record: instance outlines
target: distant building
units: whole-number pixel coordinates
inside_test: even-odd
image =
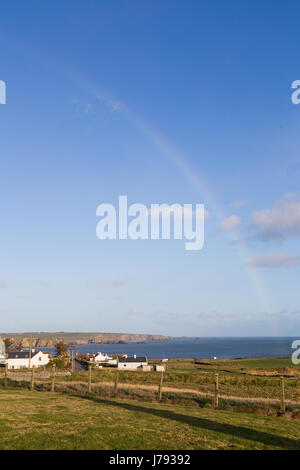
[[[118,360],[117,365],[118,369],[127,369],[132,370],[141,369],[145,370],[145,366],[148,366],[148,361],[146,357],[145,356],[139,357],[138,358],[135,354],[133,357],[126,357],[128,358],[122,357],[118,358]]]
[[[158,364],[154,364],[153,366],[154,370],[155,371],[160,372],[158,371],[163,372],[165,371],[165,366],[163,365]]]
[[[93,361],[96,362],[105,362],[109,360],[111,360],[114,358],[106,354],[101,354],[103,353],[99,352],[93,357]]]
[[[4,341],[0,340],[0,361],[5,358],[6,350],[5,344]]]
[[[102,354],[101,352],[98,352],[95,356],[90,359],[90,362],[98,364],[101,363],[113,364],[117,364],[117,360],[110,356],[106,354]]]
[[[35,351],[33,348],[31,356],[31,359],[29,359],[29,351],[24,352],[24,351],[18,352],[20,351],[12,351],[7,353],[7,358],[0,358],[0,364],[3,366],[8,365],[8,369],[20,369],[32,367],[43,367],[49,363],[49,355],[41,351]]]

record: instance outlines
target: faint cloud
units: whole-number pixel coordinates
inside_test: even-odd
[[[253,212],[250,221],[251,228],[255,231],[254,238],[264,241],[280,241],[292,237],[300,237],[300,201],[294,200],[294,194],[288,194],[280,201],[276,205],[273,209],[269,209]]]
[[[287,165],[285,169],[286,173],[289,175],[295,176],[296,175],[300,173],[300,161],[299,159],[295,159],[297,160],[290,161]]]
[[[0,281],[0,289],[5,289],[7,287],[7,283],[4,281]]]
[[[77,117],[80,117],[89,115],[93,109],[93,107],[92,103],[84,101],[76,100],[72,100],[71,103],[75,108],[75,112]]]
[[[272,315],[277,316],[287,316],[292,318],[293,317],[300,315],[300,309],[294,309],[296,310],[288,309],[281,309],[281,310],[273,312],[272,311]]]
[[[99,284],[104,287],[110,287],[114,288],[123,286],[130,282],[129,279],[125,278],[120,278],[122,279],[109,280],[105,280],[99,281]]]
[[[44,280],[32,280],[28,281],[25,281],[26,286],[27,285],[34,286],[38,286],[45,287],[50,285],[50,281]]]
[[[134,308],[135,309],[130,310],[128,313],[128,315],[133,316],[137,316],[144,315],[144,312],[143,312],[139,310]]]
[[[236,200],[238,201],[233,201],[233,202],[229,204],[229,207],[234,210],[240,209],[242,207],[246,205],[248,201],[246,200]]]
[[[241,224],[241,220],[238,216],[234,215],[227,217],[221,224],[221,227],[225,230],[230,232],[233,231],[237,230],[240,226]]]
[[[217,321],[225,321],[232,320],[238,316],[234,313],[222,310],[214,309],[216,310],[211,310],[211,311],[198,314],[198,319],[201,320],[210,321],[208,320]]]
[[[247,264],[254,267],[271,268],[295,268],[300,266],[300,256],[294,256],[288,255],[281,253],[273,253],[269,254],[263,255],[258,255],[251,258],[247,260]]]
[[[114,113],[118,113],[126,110],[127,108],[125,104],[119,101],[115,100],[111,98],[107,95],[98,93],[97,95],[97,99],[104,104],[105,104],[109,111]]]

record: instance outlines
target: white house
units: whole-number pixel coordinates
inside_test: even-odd
[[[96,362],[108,362],[106,361],[111,360],[114,358],[106,354],[101,354],[103,353],[99,352],[95,355],[97,356],[94,356],[93,360]]]
[[[106,354],[102,354],[101,352],[98,352],[95,356],[90,359],[90,362],[95,363],[104,363],[113,364],[117,364],[117,360],[110,356]]]
[[[0,359],[0,363],[5,366],[6,362],[8,365],[8,369],[20,369],[32,367],[42,367],[49,363],[49,355],[40,351],[35,351],[33,348],[31,356],[31,359],[29,359],[29,351],[20,351],[22,352],[17,351],[7,352],[7,358]]]
[[[5,358],[6,348],[5,349],[5,344],[1,339],[0,342],[0,362],[1,364],[1,360]]]
[[[138,358],[135,354],[133,357],[126,357],[128,358],[122,357],[118,358],[118,360],[117,365],[118,369],[130,369],[128,370],[144,369],[142,368],[148,365],[148,363],[147,359],[145,356],[139,357]]]

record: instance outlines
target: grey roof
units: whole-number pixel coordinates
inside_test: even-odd
[[[8,353],[8,359],[17,359],[21,358],[24,359],[28,358],[29,360],[29,351],[11,351],[9,352]],[[36,352],[32,352],[31,356],[32,358],[41,351],[34,351]]]
[[[138,357],[134,358],[135,357],[120,358],[118,359],[119,363],[137,363],[146,362],[147,364],[147,358],[144,356],[140,356],[142,357]]]

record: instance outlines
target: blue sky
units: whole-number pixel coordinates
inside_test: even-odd
[[[245,335],[294,335],[300,325],[299,284],[300,258],[300,203],[299,188],[300,166],[300,108],[291,102],[291,83],[300,77],[298,54],[300,5],[298,1],[156,1],[60,1],[44,2],[29,0],[2,5],[0,23],[1,78],[7,85],[7,105],[0,105],[0,204],[1,214],[0,299],[1,331],[43,330],[104,331],[200,336]],[[98,240],[95,235],[97,206],[103,202],[117,204],[118,195],[127,195],[129,203],[204,203],[209,215],[206,220],[204,249],[198,252],[184,251],[184,241]]]

